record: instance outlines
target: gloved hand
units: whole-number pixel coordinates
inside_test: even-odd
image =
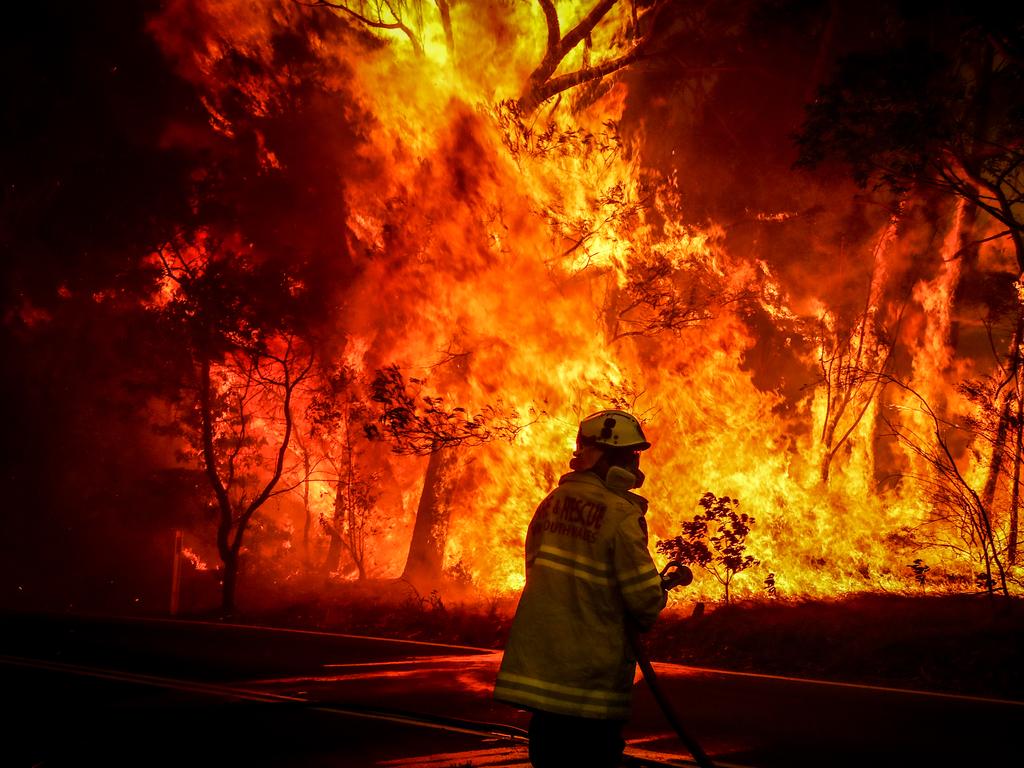
[[[693,581],[693,575],[691,569],[679,561],[674,560],[669,562],[660,572],[662,588],[667,591],[679,586],[687,586]]]

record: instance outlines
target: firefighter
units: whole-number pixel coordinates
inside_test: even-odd
[[[639,454],[650,446],[637,419],[623,410],[604,410],[584,418],[578,427],[577,444],[568,472],[537,508],[526,535],[526,578],[495,687],[495,699],[530,710],[529,755],[534,768],[605,768],[619,765],[625,744],[621,733],[629,715],[636,660],[627,638],[627,621],[643,631],[650,628],[666,603],[666,589],[647,549],[646,500],[631,491],[643,483]]]

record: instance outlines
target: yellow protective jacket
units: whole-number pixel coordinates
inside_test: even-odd
[[[518,706],[555,713],[601,719],[629,719],[636,659],[626,637],[626,621],[632,619],[643,629],[650,628],[667,601],[659,575],[647,547],[646,499],[627,491],[615,490],[591,472],[573,472],[562,477],[557,488],[540,504],[529,527],[526,540],[526,583],[517,609],[495,687],[495,699]]]

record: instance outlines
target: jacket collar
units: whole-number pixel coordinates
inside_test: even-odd
[[[594,486],[616,495],[639,507],[644,515],[647,511],[649,502],[646,498],[627,490],[622,490],[610,487],[595,473],[588,471],[573,471],[562,476],[558,481],[560,486],[567,483],[579,483]]]

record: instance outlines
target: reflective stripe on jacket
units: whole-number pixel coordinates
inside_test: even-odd
[[[667,600],[659,576],[647,547],[646,500],[634,494],[609,488],[597,475],[589,472],[574,472],[562,477],[557,488],[540,504],[529,527],[526,540],[526,583],[517,609],[495,687],[495,698],[510,704],[556,713],[603,719],[626,719],[629,715],[636,660],[626,637],[626,620],[632,619],[644,630],[652,625]]]

